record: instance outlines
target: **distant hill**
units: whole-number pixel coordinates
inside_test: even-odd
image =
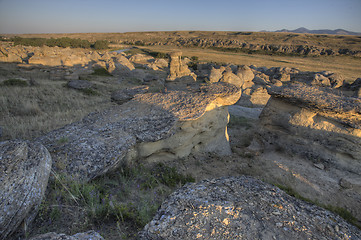
[[[348,31],[343,29],[330,30],[328,29],[314,30],[310,30],[306,28],[302,27],[294,30],[289,30],[285,29],[274,31],[277,32],[287,32],[298,33],[302,33],[321,34],[325,34],[342,35],[360,35],[361,37],[361,33]]]

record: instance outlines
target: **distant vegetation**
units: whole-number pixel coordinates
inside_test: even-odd
[[[108,49],[109,42],[105,40],[97,40],[96,42],[92,43],[87,40],[78,39],[74,39],[66,37],[58,38],[52,38],[48,39],[44,38],[28,38],[14,37],[6,40],[14,43],[14,46],[20,45],[25,46],[33,46],[40,47],[45,46],[54,47],[56,46],[64,48],[68,47],[73,48],[92,48],[96,50]],[[6,39],[2,38],[1,40],[3,41]]]

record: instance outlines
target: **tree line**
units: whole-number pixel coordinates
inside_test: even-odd
[[[87,40],[78,39],[74,39],[66,37],[58,38],[52,38],[48,39],[44,38],[22,38],[17,36],[9,39],[1,38],[2,41],[10,41],[14,43],[14,46],[20,45],[25,46],[33,46],[38,47],[45,46],[54,47],[56,46],[64,48],[68,47],[73,48],[92,48],[96,50],[108,49],[109,42],[105,40],[97,40],[96,42],[92,43]]]

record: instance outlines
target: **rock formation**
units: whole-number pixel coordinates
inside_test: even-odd
[[[82,233],[78,233],[71,236],[65,234],[61,234],[53,233],[53,232],[40,235],[34,237],[29,240],[104,240],[104,238],[98,233],[94,231],[87,231],[89,232]]]
[[[249,177],[226,177],[218,179],[207,180],[197,183],[185,185],[169,196],[164,202],[151,222],[145,226],[144,230],[140,234],[140,239],[146,240],[173,239],[357,239],[361,238],[361,231],[348,223],[338,216],[321,208],[294,198],[286,194],[278,188]]]
[[[183,63],[181,56],[182,56],[182,52],[173,52],[169,54],[170,59],[169,66],[169,74],[167,78],[167,81],[173,81],[179,78],[186,77],[184,76],[189,76],[195,80],[196,80],[196,75],[190,71],[187,65]]]
[[[13,140],[11,141],[0,142],[0,187],[1,191],[0,198],[0,239],[7,239],[7,236],[13,232],[23,221],[25,225],[30,223],[35,217],[47,186],[49,176],[52,162],[51,156],[45,147],[38,143],[31,143],[27,141]]]
[[[312,164],[319,164],[331,173],[327,176],[329,180],[321,179],[321,174],[319,180],[315,179],[317,185],[322,182],[320,187],[310,188],[320,194],[307,195],[310,198],[328,204],[338,205],[347,209],[360,220],[361,214],[360,208],[356,207],[361,201],[361,112],[361,100],[336,94],[333,90],[299,84],[293,84],[280,88],[273,88],[268,92],[273,95],[260,116],[260,123],[259,134],[266,144],[266,147],[270,147],[284,151],[293,155],[297,154]],[[341,178],[348,178],[354,185],[350,194],[344,194],[337,184]],[[327,186],[336,184],[336,188],[332,187]],[[329,189],[324,192],[322,188]],[[333,197],[327,197],[330,193]],[[307,181],[303,184],[307,186]]]
[[[193,90],[185,91],[171,91],[163,93],[156,93],[138,94],[130,101],[122,105],[116,106],[102,112],[92,114],[80,121],[51,132],[37,140],[44,144],[49,150],[53,157],[54,167],[58,172],[65,172],[71,176],[82,181],[90,180],[116,167],[123,161],[140,157],[152,159],[176,158],[186,156],[191,152],[206,151],[229,155],[230,151],[226,126],[228,119],[228,110],[222,106],[232,105],[239,99],[241,92],[239,88],[226,83],[217,83],[208,85],[195,85]]]

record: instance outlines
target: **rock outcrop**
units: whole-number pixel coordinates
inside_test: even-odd
[[[140,85],[142,86],[137,86],[135,87],[118,90],[112,93],[111,96],[111,100],[117,103],[118,104],[122,104],[130,100],[137,94],[142,94],[146,93],[149,89],[149,86]]]
[[[207,180],[197,183],[185,185],[169,196],[164,202],[151,222],[147,224],[140,234],[140,239],[146,240],[173,239],[357,239],[361,238],[361,231],[348,223],[338,216],[321,208],[294,198],[286,194],[278,188],[250,177],[226,177],[218,179]]]
[[[13,232],[23,222],[27,225],[35,218],[40,204],[44,195],[47,185],[52,163],[51,157],[47,149],[39,143],[31,143],[27,141],[13,140],[11,141],[0,142],[0,187],[1,191],[0,198],[0,239],[7,239],[7,236]]]
[[[336,94],[337,92],[330,89],[309,86],[301,84],[294,84],[279,88],[272,88],[269,92],[272,96],[260,116],[260,124],[259,133],[265,144],[266,148],[271,148],[294,155],[298,155],[310,163],[327,170],[329,174],[325,176],[320,174],[315,179],[304,182],[300,194],[307,192],[307,197],[320,202],[339,206],[348,209],[356,218],[361,219],[361,209],[355,206],[360,204],[361,198],[361,100]],[[345,193],[338,183],[341,178],[348,178],[354,186]],[[313,191],[314,195],[308,194]],[[309,185],[315,186],[310,188]],[[328,195],[332,193],[332,197]]]
[[[29,240],[104,240],[104,238],[98,233],[94,231],[87,231],[89,232],[82,233],[78,233],[71,236],[65,234],[61,234],[53,233],[53,232],[40,235],[33,237]]]
[[[140,157],[152,159],[176,158],[188,155],[190,152],[207,151],[223,154],[229,154],[230,150],[226,128],[228,120],[228,110],[222,106],[232,105],[238,100],[241,94],[241,89],[226,83],[217,83],[208,85],[195,85],[193,90],[185,91],[170,91],[163,93],[156,93],[138,94],[129,102],[98,113],[91,114],[82,120],[51,132],[37,140],[44,144],[49,150],[53,157],[54,167],[57,171],[64,172],[81,181],[86,181],[94,178],[116,167],[127,159],[133,159]]]
[[[181,56],[182,56],[182,52],[178,52],[173,52],[169,54],[170,59],[169,66],[169,74],[167,78],[167,81],[173,81],[180,78],[188,76],[196,80],[196,75],[190,71],[190,70],[186,64],[184,63],[183,62]]]

